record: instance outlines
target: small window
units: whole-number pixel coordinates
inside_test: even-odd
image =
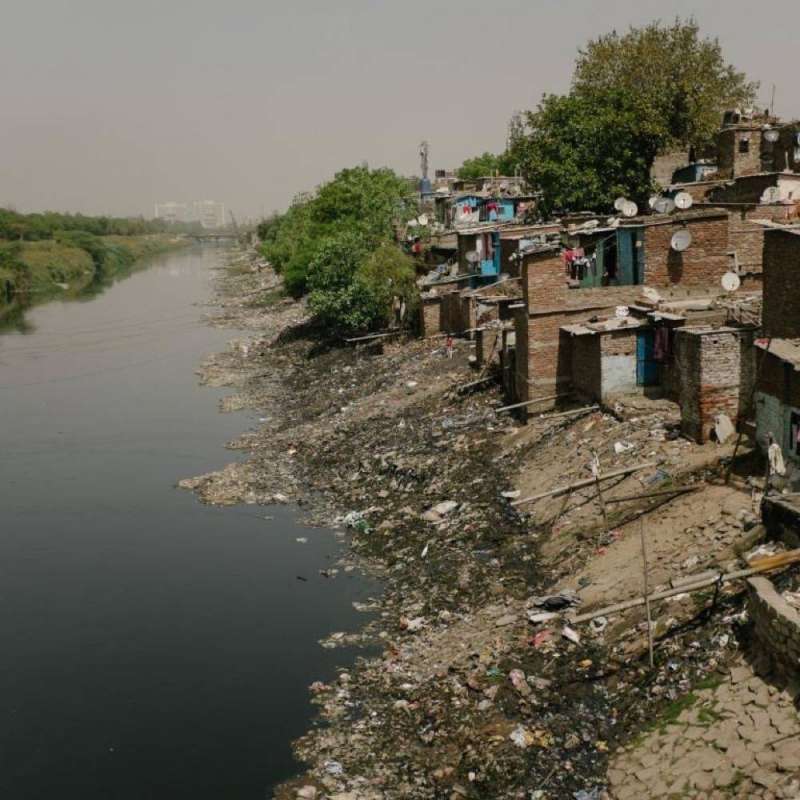
[[[745,154],[749,153],[750,149],[750,142],[749,138],[743,138],[739,140],[739,154]]]

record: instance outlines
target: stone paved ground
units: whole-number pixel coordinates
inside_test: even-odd
[[[717,687],[698,690],[675,719],[656,728],[636,744],[618,751],[609,768],[609,786],[614,800],[642,800],[646,798],[696,798],[700,799],[749,798],[800,800],[800,716],[794,703],[800,696],[799,689],[781,689],[757,677],[747,664],[741,663],[734,667],[729,678]]]

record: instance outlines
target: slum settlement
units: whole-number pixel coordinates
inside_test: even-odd
[[[421,183],[421,211],[399,237],[417,260],[421,301],[414,335],[399,326],[322,350],[304,333],[307,315],[302,302],[254,307],[252,294],[279,288],[280,280],[258,256],[242,254],[223,287],[223,321],[254,333],[204,365],[204,379],[237,387],[229,408],[256,407],[280,422],[241,438],[248,460],[184,483],[210,502],[302,502],[311,520],[345,529],[352,556],[324,574],[328,580],[365,565],[385,585],[362,632],[332,632],[322,646],[368,644],[374,648],[329,682],[310,687],[323,722],[295,743],[307,771],[278,790],[279,797],[377,800],[384,798],[787,798],[800,796],[800,246],[800,123],[733,111],[723,118],[714,147],[702,160],[671,152],[653,166],[662,187],[645,209],[620,196],[614,215],[579,212],[548,219],[538,215],[538,193],[515,176],[463,181],[444,171]]]

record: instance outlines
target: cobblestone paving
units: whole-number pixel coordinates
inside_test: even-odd
[[[800,718],[795,703],[800,693],[798,689],[781,689],[757,677],[747,664],[741,663],[733,668],[730,677],[717,687],[696,691],[676,718],[657,727],[636,744],[620,751],[612,762],[609,772],[610,795],[617,800],[652,798],[696,798],[701,799],[748,798],[800,800]]]

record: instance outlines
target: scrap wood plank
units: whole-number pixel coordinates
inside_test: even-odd
[[[800,562],[800,548],[790,551],[754,560],[749,563],[749,568],[728,573],[716,572],[711,576],[707,577],[698,576],[698,580],[692,583],[684,584],[679,587],[651,594],[647,598],[641,597],[622,602],[580,615],[571,619],[574,624],[589,621],[597,617],[615,614],[646,603],[664,599],[677,595],[696,591],[718,583],[726,583],[753,575],[778,569]]]
[[[463,384],[457,387],[456,388],[456,392],[460,394],[465,392],[471,389],[484,384],[495,380],[494,376],[490,375],[478,379],[469,383]]]
[[[572,484],[561,486],[529,497],[514,501],[511,505],[515,506],[532,502],[551,496],[557,496],[581,488],[595,484],[598,478],[592,477]],[[600,477],[600,480],[605,481],[617,477],[621,477],[645,469],[657,466],[656,462],[645,462],[634,466],[603,473]]]
[[[510,410],[542,402],[554,400],[570,396],[572,393],[562,393],[548,396],[540,397],[534,399],[496,408],[494,409],[496,414],[503,413]]]
[[[679,487],[646,493],[627,495],[620,497],[606,499],[606,504],[625,502],[638,499],[643,499],[669,495],[674,495],[693,492],[702,488],[702,484],[698,484],[690,487]]]
[[[535,417],[533,421],[545,419],[553,419],[562,417],[571,416],[587,413],[597,410],[599,410],[599,406],[595,404],[595,405],[588,406],[578,409],[574,409],[569,411],[546,414],[540,414],[539,416]]]
[[[370,334],[362,336],[350,338],[346,338],[344,341],[348,343],[352,343],[398,335],[403,332],[400,328],[396,331],[392,331]]]

